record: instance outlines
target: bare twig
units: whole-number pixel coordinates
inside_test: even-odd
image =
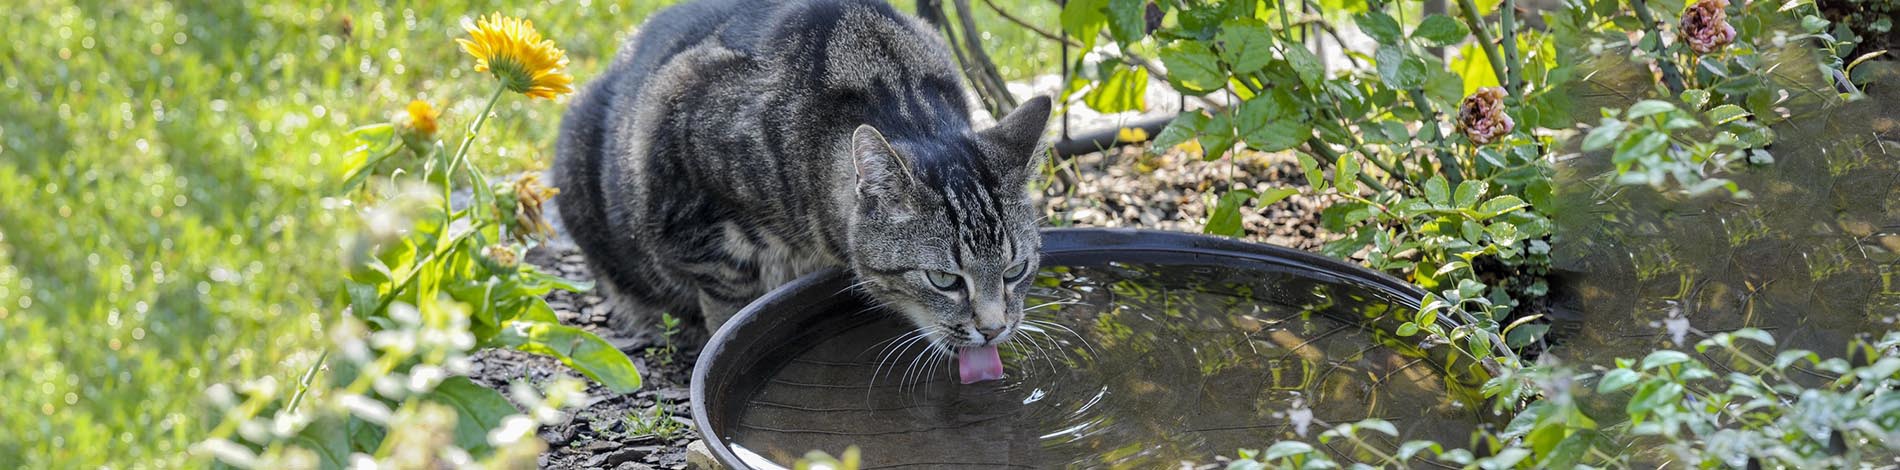
[[[983,0],[985,5],[1000,16],[1006,20],[1016,24],[1047,39],[1066,43],[1073,47],[1081,47],[1080,43],[1061,35],[1047,31],[1027,21],[1017,17],[997,5],[991,0]]]
[[[971,58],[977,67],[976,72],[984,79],[989,81],[990,85],[997,94],[996,99],[1001,105],[1001,113],[995,114],[1000,117],[1013,110],[1018,104],[1014,97],[1008,93],[1006,84],[998,72],[994,63],[981,44],[973,16],[973,11],[968,0],[953,0],[958,14],[958,20],[964,33],[963,38]]]

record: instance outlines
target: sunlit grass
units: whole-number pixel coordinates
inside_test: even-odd
[[[351,206],[336,196],[348,128],[387,120],[412,100],[427,100],[440,107],[442,132],[459,134],[493,91],[492,79],[472,70],[454,42],[465,19],[492,12],[525,17],[569,51],[569,71],[582,83],[596,76],[634,24],[671,1],[560,1],[505,7],[492,2],[404,2],[313,6],[298,1],[154,3],[128,9],[116,2],[27,0],[6,6],[7,39],[0,46],[0,216],[0,394],[0,467],[63,468],[105,465],[178,466],[191,462],[184,452],[217,418],[202,397],[206,384],[268,377],[288,388],[315,359],[323,328],[341,313],[339,239],[357,223]],[[500,174],[540,166],[550,159],[563,105],[540,100],[506,100],[499,106],[511,119],[492,121],[476,145],[494,152],[472,156]],[[993,54],[1012,79],[1053,70],[1054,47],[996,18],[978,2]],[[1010,0],[1021,16],[1042,19],[1054,30],[1052,2]]]

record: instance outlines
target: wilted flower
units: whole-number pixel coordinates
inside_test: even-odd
[[[1480,145],[1488,144],[1512,132],[1514,128],[1514,120],[1506,113],[1503,101],[1506,93],[1501,87],[1485,87],[1477,90],[1462,102],[1458,118],[1458,128],[1474,143]]]
[[[564,71],[567,59],[564,51],[556,47],[552,40],[544,40],[529,20],[507,17],[496,13],[464,27],[471,37],[456,40],[467,53],[476,59],[475,71],[489,72],[501,80],[507,89],[531,97],[550,99],[573,92],[572,77]]]
[[[1732,42],[1736,33],[1734,29],[1727,21],[1725,9],[1730,3],[1726,0],[1701,0],[1690,6],[1684,13],[1679,26],[1680,34],[1688,43],[1690,48],[1699,54],[1707,54],[1719,50]]]
[[[518,177],[509,189],[497,198],[503,215],[513,213],[511,232],[519,242],[526,243],[530,238],[539,239],[554,235],[553,229],[544,216],[543,205],[551,198],[559,194],[559,190],[541,185],[539,173],[527,172]],[[511,193],[513,197],[506,197]]]
[[[493,244],[482,249],[481,260],[484,266],[497,273],[513,273],[518,269],[519,261],[519,255],[512,247],[501,244]]]

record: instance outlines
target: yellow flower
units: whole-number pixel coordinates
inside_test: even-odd
[[[507,17],[495,13],[472,24],[464,25],[471,37],[456,39],[462,48],[476,60],[475,71],[491,73],[501,80],[507,89],[532,97],[548,99],[571,93],[573,78],[563,70],[567,63],[566,53],[549,40],[544,40],[529,20]]]
[[[430,103],[420,100],[414,100],[408,104],[403,115],[398,117],[398,125],[422,138],[426,139],[434,136],[438,129],[438,119],[440,115],[440,111],[434,108]]]
[[[1125,143],[1134,143],[1147,141],[1149,136],[1146,130],[1141,128],[1125,127],[1118,130],[1118,141]]]

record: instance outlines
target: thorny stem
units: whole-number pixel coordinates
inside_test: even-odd
[[[1501,84],[1510,84],[1509,79],[1504,67],[1502,58],[1497,44],[1483,20],[1478,15],[1474,0],[1460,0],[1461,12],[1469,29],[1477,36],[1480,46],[1485,50],[1487,62],[1492,69],[1496,79]],[[1518,92],[1514,89],[1507,89],[1513,98],[1518,97]]]
[[[1515,24],[1515,0],[1503,0],[1500,9],[1502,42],[1508,81],[1504,83],[1508,91],[1515,97],[1520,95],[1522,87],[1521,66],[1519,59],[1519,49],[1516,41]]]
[[[1682,75],[1675,65],[1665,54],[1658,23],[1648,8],[1646,0],[1630,0],[1630,4],[1645,27],[1645,33],[1654,37],[1656,46],[1650,52],[1654,55],[1665,82],[1672,95],[1679,95],[1684,89]]]

